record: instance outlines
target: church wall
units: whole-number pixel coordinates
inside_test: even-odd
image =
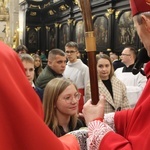
[[[86,55],[85,49],[84,30],[84,25],[81,12],[76,1],[61,0],[55,3],[48,2],[32,4],[28,2],[28,9],[26,13],[26,44],[29,48],[31,52],[35,52],[38,50],[47,52],[53,48],[60,48],[64,50],[65,43],[71,40],[76,41],[79,45],[79,49],[84,58]],[[129,45],[133,45],[140,49],[141,44],[134,28],[130,8],[128,0],[101,0],[99,1],[95,0],[91,0],[92,18],[96,37],[97,53],[101,51],[107,53],[110,51],[117,51],[119,54],[125,46]],[[33,38],[33,41],[29,40]]]

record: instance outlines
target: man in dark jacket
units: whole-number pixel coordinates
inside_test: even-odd
[[[115,52],[110,52],[109,55],[113,65],[115,71],[118,67],[119,68],[125,66],[121,61],[119,58],[118,54]]]
[[[60,49],[53,49],[49,52],[48,57],[48,61],[46,66],[40,74],[37,79],[35,83],[36,85],[37,86],[41,88],[42,89],[44,89],[47,83],[54,78],[58,77],[62,77],[62,73],[64,72],[66,65],[66,57],[64,52]]]

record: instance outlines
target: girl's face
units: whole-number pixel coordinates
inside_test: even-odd
[[[136,28],[138,35],[140,39],[147,51],[148,56],[150,57],[150,46],[149,42],[150,34],[150,19],[148,17],[144,17],[144,15],[141,16],[143,16],[142,21],[143,19],[142,24],[139,24],[137,21],[136,17],[133,17],[134,25],[135,29]]]
[[[78,110],[78,102],[80,98],[80,95],[73,84],[70,85],[60,94],[56,103],[56,107],[57,115],[59,114],[64,115],[71,116],[75,114],[77,114]]]
[[[34,62],[35,68],[40,66],[41,64],[41,60],[39,58],[35,58]]]
[[[98,75],[101,79],[102,80],[108,80],[109,78],[110,73],[111,69],[111,65],[109,61],[109,60],[102,58],[98,60],[97,65],[97,69]]]

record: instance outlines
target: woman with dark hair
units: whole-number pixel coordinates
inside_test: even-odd
[[[38,54],[34,54],[36,55],[33,55],[34,63],[35,73],[34,82],[36,80],[39,75],[42,71],[43,70],[42,66],[42,62],[41,58]]]
[[[20,45],[16,48],[16,52],[20,55],[20,54],[24,54],[28,52],[28,48],[24,45]]]

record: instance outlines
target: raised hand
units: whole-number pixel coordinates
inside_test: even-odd
[[[99,118],[103,119],[104,117],[104,111],[105,101],[105,97],[102,95],[101,94],[99,102],[95,105],[92,105],[91,100],[88,101],[84,104],[83,111],[82,110],[87,126],[88,124],[88,123],[98,118]]]

